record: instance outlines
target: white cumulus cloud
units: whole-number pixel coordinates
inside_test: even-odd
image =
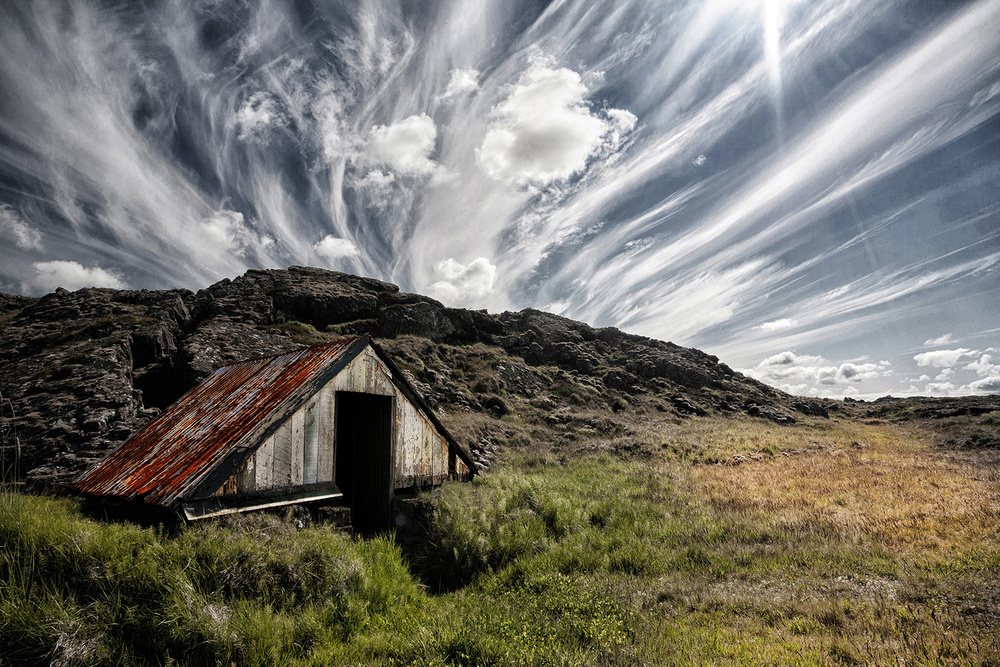
[[[41,234],[22,219],[12,207],[6,204],[0,204],[0,237],[6,237],[13,241],[17,247],[24,249],[41,249]]]
[[[955,366],[962,357],[974,355],[979,352],[966,348],[958,348],[960,349],[943,350],[939,350],[918,354],[913,357],[919,366],[923,367],[930,366],[938,368],[943,368]]]
[[[481,167],[493,178],[518,183],[546,184],[569,177],[584,170],[590,157],[599,153],[606,141],[617,142],[620,135],[630,131],[636,123],[636,117],[626,110],[610,109],[601,115],[593,114],[584,102],[588,91],[579,74],[566,68],[553,69],[537,62],[524,74],[507,99],[492,110],[496,118],[476,151],[477,159]]]
[[[790,393],[802,394],[801,388],[805,386],[824,386],[832,388],[838,385],[852,385],[892,374],[890,361],[860,363],[845,362],[837,365],[819,355],[798,355],[790,350],[767,358],[744,372],[760,380],[777,386]]]
[[[496,267],[486,257],[480,257],[467,264],[463,264],[452,257],[437,263],[434,270],[435,276],[438,280],[431,285],[431,294],[443,301],[451,303],[460,303],[472,301],[492,293],[497,277]]]
[[[32,286],[45,292],[50,292],[59,287],[72,291],[86,287],[106,287],[120,289],[124,289],[126,285],[122,277],[113,271],[106,270],[98,266],[87,268],[75,261],[59,260],[53,260],[44,262],[36,262],[32,265],[36,273]]]
[[[751,369],[745,371],[750,375],[765,382],[791,386],[791,383],[821,384],[828,385],[836,384],[837,367],[831,364],[821,356],[807,355],[798,355],[791,351],[786,351],[764,359]]]
[[[634,129],[638,121],[638,117],[626,109],[616,109],[612,108],[604,112],[610,121],[613,129],[623,133],[626,133]]]
[[[464,93],[476,90],[479,86],[478,82],[479,72],[474,69],[457,69],[452,71],[450,81],[442,98],[447,98]]]
[[[377,160],[388,165],[401,174],[420,176],[432,175],[441,168],[430,156],[434,152],[437,130],[434,121],[426,114],[412,115],[389,125],[380,125],[372,128],[368,148],[369,154]]]
[[[978,376],[983,378],[1000,375],[1000,364],[993,363],[991,354],[983,354],[978,361],[974,361],[965,366],[963,370],[971,370],[976,372]]]
[[[842,381],[857,383],[892,374],[889,370],[890,363],[887,361],[881,361],[876,363],[867,363],[863,364],[845,363],[841,364],[838,369],[838,378]]]
[[[970,383],[969,386],[974,392],[993,394],[1000,394],[1000,375],[989,377]]]
[[[327,235],[320,241],[313,245],[313,249],[322,257],[330,262],[335,262],[342,259],[358,257],[360,253],[358,249],[350,240]]]

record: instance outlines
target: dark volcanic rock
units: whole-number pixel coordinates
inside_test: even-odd
[[[829,412],[825,407],[817,402],[805,400],[798,400],[793,402],[791,407],[795,410],[803,414],[811,416],[817,416],[825,418],[829,418]]]
[[[618,369],[611,369],[604,373],[602,378],[606,387],[621,391],[637,391],[636,385],[639,381],[638,377],[626,371]]]
[[[705,409],[695,403],[688,398],[681,396],[671,396],[670,401],[677,411],[682,414],[691,414],[699,416],[702,416],[706,414]]]
[[[436,356],[439,344],[478,346],[477,362],[457,356],[425,365],[418,354],[407,362],[420,372],[410,378],[432,406],[504,416],[513,396],[548,405],[557,394],[574,405],[628,405],[621,395],[653,394],[685,414],[704,414],[712,407],[761,406],[759,414],[780,421],[792,418],[775,406],[789,406],[791,397],[735,372],[703,352],[607,328],[601,329],[533,309],[497,314],[448,307],[429,297],[400,292],[397,286],[377,280],[309,267],[292,267],[286,270],[252,270],[201,290],[127,291],[92,288],[71,292],[61,289],[38,299],[0,294],[0,393],[11,402],[16,417],[0,416],[5,435],[16,431],[23,448],[22,468],[33,483],[65,482],[223,364],[282,352],[342,335],[367,333],[386,339],[414,335],[428,340],[422,353]],[[478,450],[484,460],[493,460],[495,437],[483,434]],[[822,415],[811,403],[801,402],[800,413]]]
[[[138,356],[140,365],[154,363],[157,355],[167,355],[176,349],[176,338],[190,317],[184,302],[187,291],[137,292],[102,289],[85,289],[73,292],[61,289],[42,298],[16,304],[26,306],[12,319],[0,327],[0,389],[17,419],[7,421],[5,427],[15,431],[22,446],[21,470],[31,482],[67,482],[91,461],[135,431],[150,415],[134,382],[134,360]]]
[[[861,401],[852,401],[845,398],[845,403],[865,406],[864,416],[871,417],[904,420],[917,419],[944,420],[959,417],[975,417],[1000,411],[1000,395],[986,395],[982,396],[950,397],[925,397],[901,398],[886,396],[867,404]]]
[[[545,381],[541,376],[526,365],[513,358],[504,362],[495,365],[494,370],[498,380],[498,388],[508,393],[523,396],[527,398],[534,398],[540,391]]]
[[[1000,428],[995,427],[990,429],[979,428],[977,429],[968,429],[968,431],[950,439],[944,443],[944,447],[956,449],[970,449],[974,450],[989,449],[1000,449]]]
[[[22,444],[21,469],[31,478],[33,469],[49,464],[58,455],[71,453],[81,458],[82,466],[99,456],[105,449],[126,437],[147,420],[140,392],[134,389],[132,381],[130,339],[126,331],[91,341],[75,342],[5,363],[0,373],[3,395],[14,406],[17,434]],[[68,481],[77,470],[69,467],[61,477],[57,471],[48,471],[52,481]]]
[[[765,418],[780,424],[791,424],[796,422],[795,418],[782,410],[773,406],[750,404],[746,408],[746,413],[751,416],[760,417]]]
[[[445,309],[441,304],[430,301],[408,304],[394,304],[385,308],[379,313],[378,324],[380,335],[388,337],[397,337],[403,335],[414,335],[426,337],[436,342],[442,342],[449,339],[455,331],[455,327],[445,313]]]
[[[299,286],[277,294],[273,297],[275,307],[283,311],[289,318],[310,323],[319,328],[323,328],[330,325],[362,319],[373,319],[378,315],[379,305],[378,295],[372,292],[357,289],[347,285],[335,284],[331,285],[320,285],[315,292],[304,286]]]
[[[193,386],[209,376],[220,367],[251,358],[274,355],[303,347],[280,332],[260,329],[246,324],[225,319],[214,319],[202,323],[183,343],[183,355],[189,374],[189,386]]]
[[[693,389],[708,387],[716,389],[731,389],[736,377],[744,390],[750,390],[766,395],[776,394],[775,390],[735,373],[715,357],[696,350],[639,336],[626,334],[614,328],[597,329],[563,317],[530,309],[517,313],[504,313],[498,317],[506,332],[496,340],[509,353],[521,356],[531,365],[554,365],[585,374],[601,373],[610,389],[627,390],[637,384],[633,379],[649,381],[658,379]]]
[[[35,302],[37,300],[32,298],[0,292],[0,315],[22,310]]]

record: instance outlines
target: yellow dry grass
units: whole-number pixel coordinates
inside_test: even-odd
[[[956,555],[972,548],[1000,545],[1000,490],[996,463],[985,454],[937,451],[920,434],[892,424],[841,423],[833,433],[802,435],[801,429],[771,430],[770,446],[776,456],[737,465],[698,466],[693,477],[705,491],[703,496],[716,510],[752,514],[790,528],[830,531],[830,536],[853,542],[873,541],[898,553]],[[797,437],[806,440],[805,446],[790,445]],[[789,449],[800,453],[788,455]]]
[[[665,426],[661,432],[669,445],[654,462],[693,502],[729,528],[713,554],[733,557],[734,569],[713,579],[668,574],[658,581],[658,600],[641,643],[651,656],[670,656],[670,664],[883,664],[970,665],[997,664],[1000,540],[1000,451],[968,451],[940,448],[941,436],[932,424],[817,420],[817,424],[780,427],[762,420],[701,418]]]
[[[848,447],[860,439],[882,437],[877,432],[861,434],[850,428],[843,428],[839,424],[825,420],[790,426],[779,425],[763,419],[734,415],[678,419],[669,415],[647,412],[635,417],[627,424],[633,437],[662,449],[668,457],[699,463],[713,463],[730,460],[734,456],[756,458],[821,449]]]

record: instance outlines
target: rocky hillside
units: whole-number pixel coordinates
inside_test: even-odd
[[[252,271],[202,290],[128,291],[92,288],[71,292],[61,289],[38,299],[0,294],[0,382],[4,472],[38,485],[66,482],[221,365],[354,334],[369,333],[378,338],[481,463],[488,465],[504,447],[539,435],[533,424],[557,439],[574,440],[576,431],[628,448],[628,413],[649,410],[674,418],[711,413],[746,414],[785,423],[824,416],[839,403],[796,399],[740,374],[703,352],[607,328],[598,328],[535,310],[497,314],[446,307],[429,297],[401,292],[393,284],[314,268],[294,267],[287,270]],[[14,471],[15,436],[22,451]]]

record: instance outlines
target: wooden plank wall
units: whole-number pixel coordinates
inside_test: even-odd
[[[346,391],[394,397],[393,440],[394,457],[393,486],[398,489],[439,484],[448,476],[449,451],[447,442],[413,404],[395,388],[389,372],[369,347],[350,363],[306,404],[292,415],[250,458],[232,482],[222,487],[229,492],[246,492],[300,485],[311,481],[326,482],[334,480],[336,407],[336,391]],[[318,441],[311,471],[306,469],[305,430],[307,408],[311,409],[318,420]],[[455,471],[460,474],[468,473],[467,467],[458,459]]]

